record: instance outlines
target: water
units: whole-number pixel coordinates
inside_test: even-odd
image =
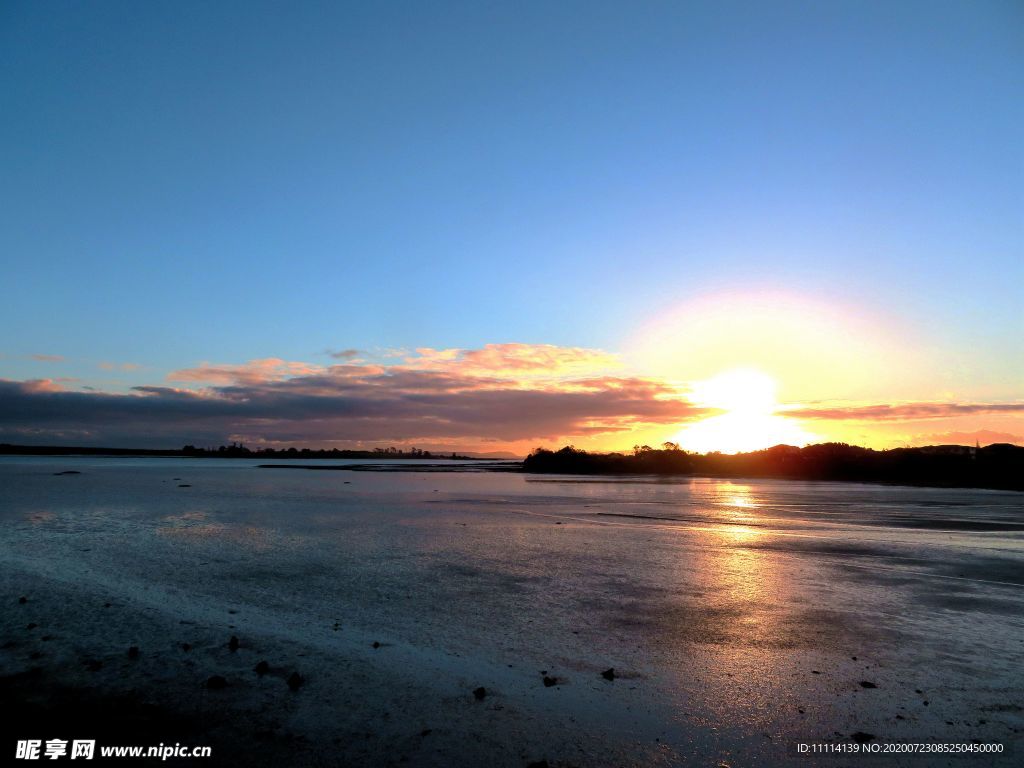
[[[863,731],[879,742],[1000,742],[1006,751],[985,764],[1016,763],[1024,707],[1024,494],[802,482],[543,477],[487,472],[333,472],[257,469],[258,461],[50,457],[0,458],[0,558],[4,587],[2,674],[15,674],[35,662],[68,684],[141,691],[163,705],[206,712],[214,705],[201,685],[207,674],[224,674],[234,683],[215,704],[302,739],[308,758],[370,763],[521,765],[541,758],[581,765],[671,765],[685,762],[788,764],[799,741],[840,743]],[[294,667],[309,680],[299,696],[288,697],[280,678]],[[282,672],[259,680],[250,671],[258,656]],[[144,649],[134,666],[121,659],[129,643]],[[107,659],[100,672],[82,670],[85,657]],[[238,654],[222,649],[230,633],[244,640]],[[802,758],[801,764],[839,764],[821,755]],[[905,754],[885,763],[926,764]],[[469,693],[480,685],[489,691],[482,703]],[[608,682],[599,673],[611,666],[618,678]],[[558,683],[544,687],[542,671]]]

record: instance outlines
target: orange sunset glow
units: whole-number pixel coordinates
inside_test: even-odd
[[[776,399],[777,384],[770,376],[753,369],[735,369],[694,384],[693,399],[698,404],[722,410],[721,414],[697,421],[680,431],[671,439],[685,449],[701,453],[714,451],[732,453],[757,450],[779,444],[802,446],[815,441],[817,437],[777,412],[780,406]]]

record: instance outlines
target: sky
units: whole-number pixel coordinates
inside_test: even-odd
[[[617,449],[672,440],[699,451],[838,439],[878,448],[933,443],[1024,442],[1024,8],[1018,2],[478,2],[460,3],[6,2],[0,6],[0,442],[149,446],[221,443],[350,447],[393,445],[523,453],[538,445]]]

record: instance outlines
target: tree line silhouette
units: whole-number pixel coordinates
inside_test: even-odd
[[[632,454],[612,453],[592,453],[570,446],[555,451],[538,448],[523,461],[523,470],[530,473],[601,475],[691,475],[715,477],[744,477],[875,482],[916,485],[1024,490],[1024,447],[1003,443],[980,448],[961,446],[937,446],[875,450],[842,443],[825,443],[802,447],[781,445],[758,451],[735,454],[710,453],[700,454],[686,452],[674,443],[665,443],[660,449],[636,445]]]

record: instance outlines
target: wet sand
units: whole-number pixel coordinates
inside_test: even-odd
[[[1024,715],[1024,495],[1011,493],[819,483],[536,478],[513,474],[274,471],[245,462],[56,458],[0,461],[0,690],[7,713],[4,739],[86,737],[110,744],[193,743],[214,746],[213,764],[524,766],[544,760],[550,765],[851,765],[1017,765]],[[1000,742],[1002,756],[798,757],[795,743],[848,743],[859,733],[879,742]],[[207,688],[211,676],[223,676],[225,688]],[[294,691],[287,681],[297,671],[303,682]]]

